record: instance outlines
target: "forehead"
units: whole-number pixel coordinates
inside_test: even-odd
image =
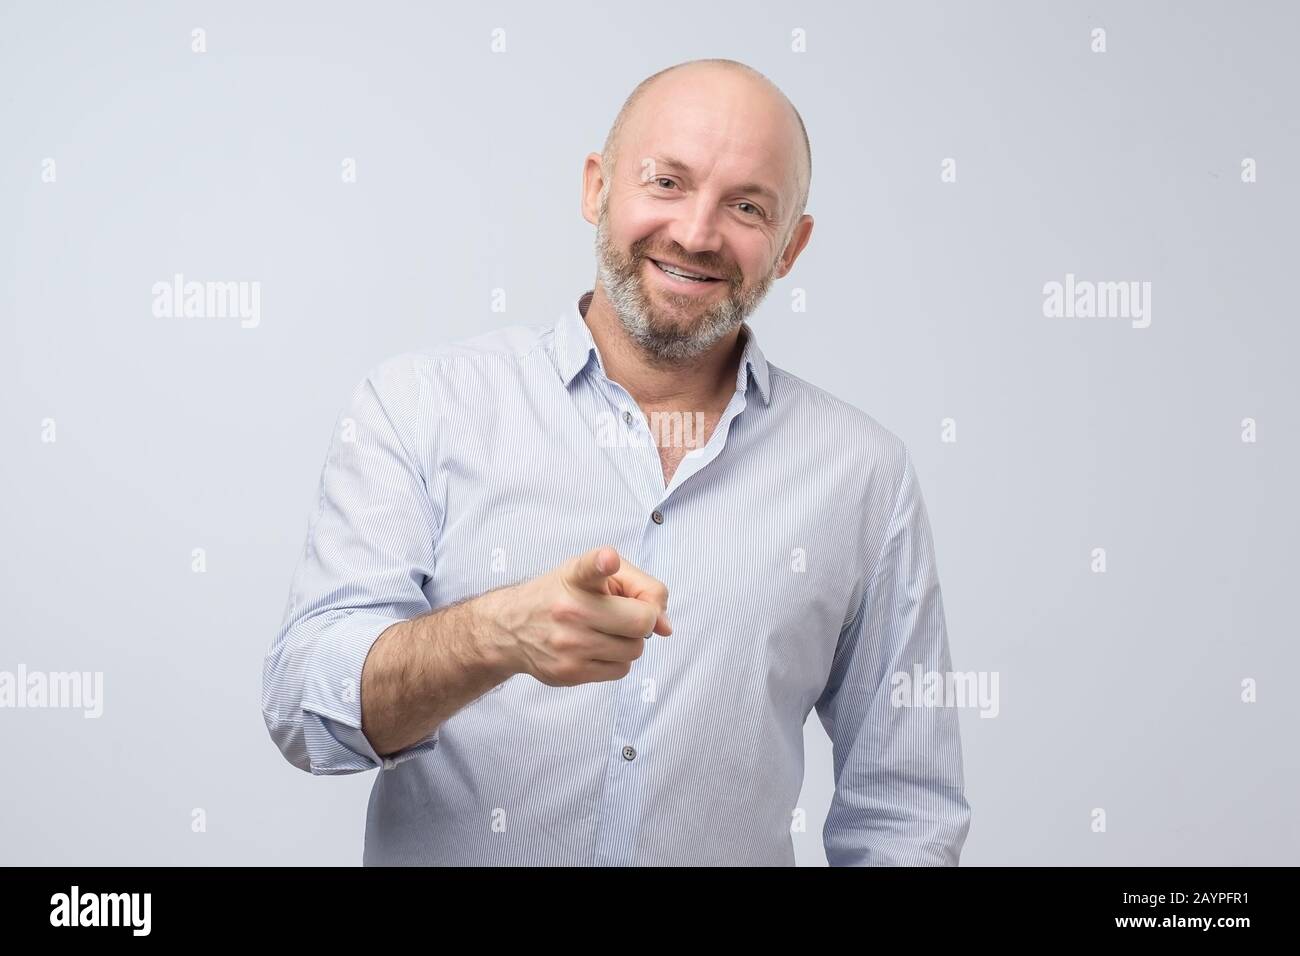
[[[647,90],[634,112],[621,159],[631,158],[639,174],[643,159],[680,158],[700,179],[716,179],[720,186],[752,181],[767,185],[787,197],[792,196],[796,180],[795,156],[801,147],[797,125],[789,106],[778,93],[751,79],[720,74],[703,75],[689,70],[665,77]]]

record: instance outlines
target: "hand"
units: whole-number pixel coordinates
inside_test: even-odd
[[[664,584],[622,559],[614,548],[606,545],[571,559],[544,575],[494,593],[494,616],[505,632],[504,651],[515,673],[527,673],[549,686],[572,686],[589,682],[617,680],[629,674],[633,661],[641,656],[646,639],[654,634],[668,636],[673,632],[666,614],[668,591]]]

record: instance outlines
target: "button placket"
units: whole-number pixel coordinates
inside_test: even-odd
[[[648,430],[637,423],[637,415],[631,409],[636,405],[630,394],[619,384],[602,376],[599,386],[609,404],[624,423],[625,429],[623,447],[619,449],[627,460],[635,462],[640,477],[648,490],[657,496],[662,492],[662,472],[658,451]]]

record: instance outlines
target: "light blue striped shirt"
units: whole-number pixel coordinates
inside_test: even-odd
[[[512,326],[454,344],[387,358],[360,381],[337,422],[282,623],[264,662],[263,713],[271,736],[291,764],[318,775],[379,769],[369,801],[363,862],[367,865],[790,865],[804,768],[803,727],[814,707],[833,744],[835,791],[822,835],[830,865],[956,864],[968,829],[957,712],[950,706],[894,706],[891,674],[951,671],[943,607],[928,519],[910,454],[899,438],[863,412],[766,361],[749,323],[735,392],[708,442],[685,456],[667,488],[649,424],[625,389],[608,378],[585,320],[589,291],[550,326]],[[558,688],[518,674],[458,711],[421,742],[395,755],[380,758],[361,731],[360,677],[370,645],[390,625],[499,586],[530,578],[604,543],[668,587],[672,637],[652,637],[624,679]]]

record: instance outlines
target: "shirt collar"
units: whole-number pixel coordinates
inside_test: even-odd
[[[585,369],[594,356],[598,367],[604,372],[603,361],[585,320],[585,315],[595,290],[588,290],[570,304],[555,326],[553,344],[555,359],[561,379],[566,387]],[[750,383],[754,383],[764,404],[770,404],[768,364],[758,344],[757,337],[749,323],[745,321],[742,325],[741,335],[744,339],[742,357],[737,370],[737,391],[747,392]]]

